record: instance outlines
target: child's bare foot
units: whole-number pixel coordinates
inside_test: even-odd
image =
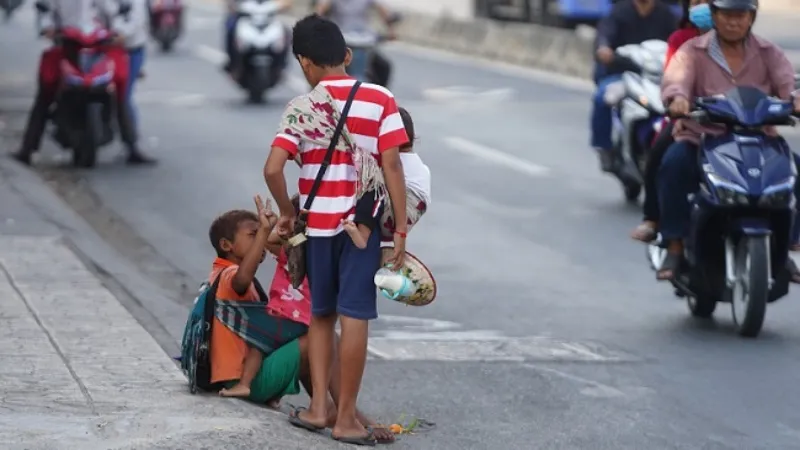
[[[366,248],[367,242],[361,234],[359,229],[357,225],[352,221],[347,220],[343,220],[342,224],[345,230],[351,238],[357,248],[362,249]]]
[[[248,397],[250,394],[250,387],[241,384],[237,384],[229,389],[224,389],[220,390],[219,395],[225,397]]]

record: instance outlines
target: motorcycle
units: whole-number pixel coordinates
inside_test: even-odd
[[[73,149],[73,166],[89,168],[95,166],[98,149],[112,142],[114,135],[112,127],[115,105],[114,86],[112,82],[114,75],[114,63],[107,57],[106,47],[113,40],[114,35],[98,24],[87,27],[66,27],[61,30],[57,38],[62,45],[64,57],[61,62],[62,82],[51,117],[55,125],[53,136],[56,142],[64,149]]]
[[[360,49],[368,52],[368,62],[365,74],[350,73],[353,77],[362,78],[367,82],[379,85],[388,88],[392,72],[392,67],[391,63],[388,59],[379,49],[380,44],[393,39],[387,34],[379,34],[375,37],[367,36],[351,36],[348,42],[348,47],[356,49]],[[398,13],[394,12],[389,19],[389,24],[396,24],[402,20],[402,16]]]
[[[660,84],[663,73],[668,43],[658,40],[648,40],[638,44],[625,45],[616,49],[614,64],[624,69],[621,80],[607,85],[603,100],[612,108],[612,133],[613,151],[616,157],[615,167],[612,172],[622,184],[625,197],[629,202],[635,202],[640,195],[644,182],[643,176],[647,159],[647,151],[660,129],[665,112],[665,108],[661,100]]]
[[[237,56],[233,68],[234,78],[241,87],[247,91],[249,100],[254,103],[262,103],[265,92],[275,86],[280,80],[285,64],[283,60],[289,40],[287,30],[283,23],[276,17],[281,7],[278,1],[270,0],[244,0],[239,3],[237,11],[239,18],[236,25],[235,38],[237,49]]]
[[[6,21],[10,21],[13,12],[23,4],[23,0],[0,0],[0,7],[3,11],[4,19]]]
[[[183,29],[183,13],[184,7],[181,0],[154,0],[151,5],[149,17],[150,19],[150,33],[153,39],[157,41],[164,52],[171,51],[176,40],[181,36]]]
[[[698,192],[689,197],[692,207],[690,233],[685,242],[685,265],[672,281],[676,296],[686,298],[691,314],[696,317],[707,318],[712,316],[718,303],[730,303],[738,334],[745,337],[757,337],[763,325],[767,304],[778,300],[788,294],[790,275],[786,268],[795,201],[793,193],[797,172],[788,143],[782,137],[766,135],[762,127],[769,125],[794,125],[792,103],[770,97],[753,87],[738,87],[722,95],[696,99],[696,111],[689,117],[699,122],[725,125],[727,132],[719,136],[702,136],[697,162],[702,178]],[[666,256],[660,237],[647,248],[648,261],[653,270],[659,270]]]

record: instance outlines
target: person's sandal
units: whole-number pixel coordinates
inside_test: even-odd
[[[631,238],[644,243],[648,243],[656,239],[657,235],[656,227],[647,222],[643,222],[638,225],[631,233]]]
[[[667,253],[666,257],[657,272],[656,275],[657,280],[662,281],[668,281],[674,279],[678,274],[682,259],[682,255],[677,253]]]
[[[792,258],[788,256],[787,260],[786,267],[789,273],[790,279],[789,277],[790,282],[796,284],[800,284],[800,269]]]

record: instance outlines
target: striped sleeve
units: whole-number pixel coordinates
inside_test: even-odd
[[[276,147],[284,150],[289,153],[289,154],[292,159],[297,155],[301,141],[300,136],[290,130],[287,128],[282,130],[280,128],[273,139],[271,147]],[[289,113],[288,109],[283,114],[284,117]]]
[[[387,150],[407,144],[410,141],[406,133],[394,96],[387,96],[380,121],[379,135],[377,145],[379,154]]]

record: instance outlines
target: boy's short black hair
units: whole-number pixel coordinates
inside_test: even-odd
[[[294,25],[293,34],[292,50],[296,57],[301,56],[307,58],[316,65],[322,67],[334,67],[344,64],[347,51],[345,40],[340,29],[335,23],[316,14],[312,14],[303,18]]]
[[[217,217],[212,223],[209,230],[209,239],[219,258],[225,258],[229,255],[220,247],[220,240],[225,239],[233,242],[237,232],[241,223],[247,221],[259,221],[258,216],[254,212],[246,210],[231,210]]]
[[[397,107],[400,115],[407,135],[409,139],[409,142],[400,148],[404,149],[413,147],[414,142],[416,138],[413,120],[412,119],[409,113],[406,109],[402,107]]]

